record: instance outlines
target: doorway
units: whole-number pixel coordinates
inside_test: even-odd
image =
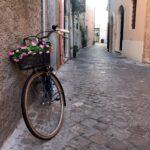
[[[119,47],[120,51],[122,51],[123,45],[124,31],[124,7],[122,6],[121,5],[119,9],[120,19],[120,46]]]

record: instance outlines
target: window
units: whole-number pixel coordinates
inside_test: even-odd
[[[136,25],[136,10],[137,4],[137,0],[132,0],[132,25],[131,23],[132,29],[135,29]]]

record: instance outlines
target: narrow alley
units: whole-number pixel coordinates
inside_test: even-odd
[[[142,64],[137,64],[130,60],[128,60],[124,57],[107,52],[105,46],[96,44],[97,45],[87,48],[81,49],[78,53],[77,58],[69,61],[58,71],[57,75],[60,79],[65,91],[66,96],[67,106],[65,109],[65,115],[63,127],[58,135],[51,140],[46,142],[38,140],[29,133],[22,119],[18,126],[11,136],[6,140],[1,150],[149,150],[150,148],[150,75],[150,67]]]

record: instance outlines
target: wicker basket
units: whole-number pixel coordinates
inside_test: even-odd
[[[30,55],[25,58],[21,60],[16,64],[18,64],[20,69],[22,70],[26,70],[30,69],[35,68],[46,66],[49,66],[50,64],[50,56],[49,52],[47,55],[47,53],[43,53],[43,54]]]

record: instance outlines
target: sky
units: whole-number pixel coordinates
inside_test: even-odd
[[[87,0],[87,4],[91,6],[95,7],[95,24],[96,26],[100,26],[100,28],[104,30],[107,29],[108,15],[108,13],[106,9],[107,7],[108,0]]]

